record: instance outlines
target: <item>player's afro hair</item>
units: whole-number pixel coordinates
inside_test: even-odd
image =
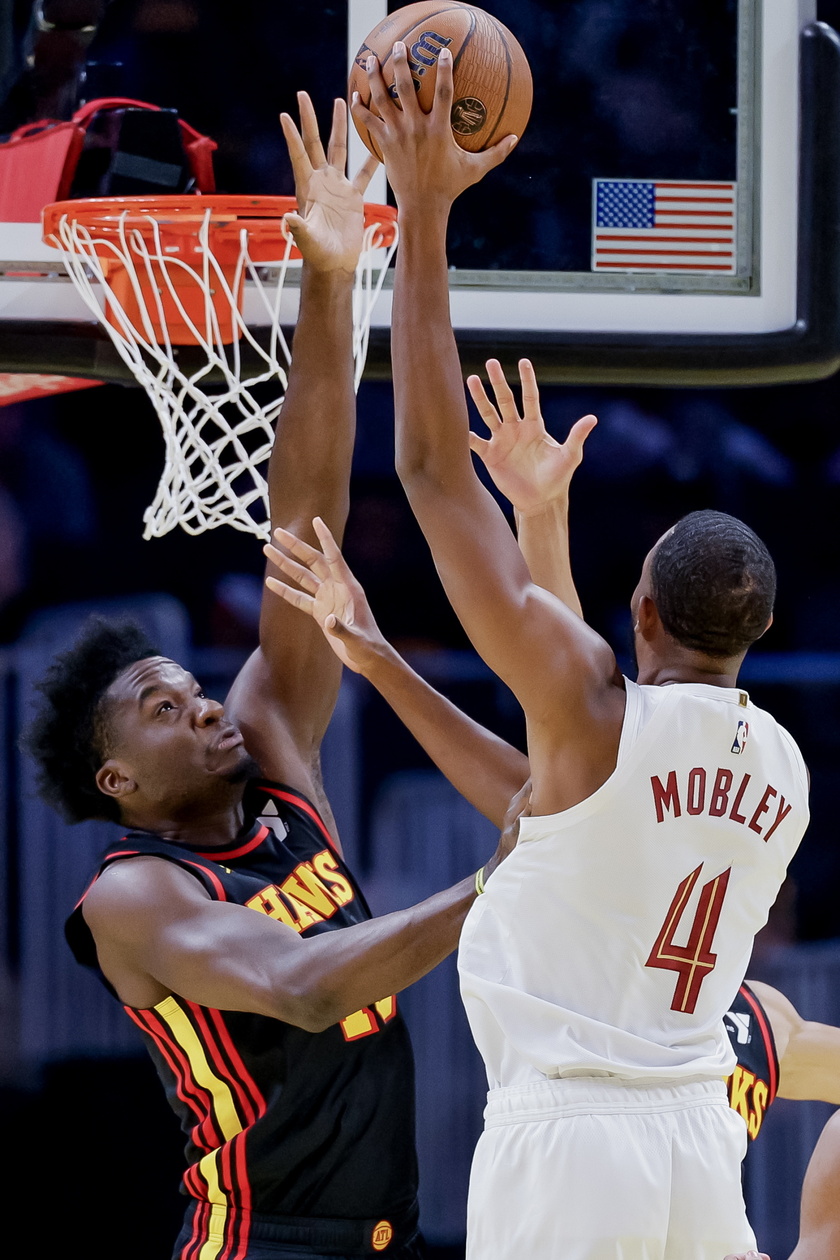
[[[665,630],[682,645],[720,659],[740,655],[763,634],[772,613],[776,589],[776,571],[766,546],[746,524],[731,516],[717,511],[696,511],[681,519],[655,549],[650,570],[652,594]]]
[[[88,819],[119,821],[119,804],[99,791],[94,778],[107,755],[108,729],[101,699],[115,679],[134,662],[159,654],[142,629],[132,621],[110,621],[94,616],[89,619],[74,647],[56,657],[36,688],[42,695],[34,717],[21,739],[21,745],[38,763],[38,794],[71,824]]]

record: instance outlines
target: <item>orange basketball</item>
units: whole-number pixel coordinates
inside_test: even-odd
[[[349,79],[350,101],[357,90],[364,105],[371,106],[365,64],[370,53],[377,55],[386,84],[393,91],[394,79],[392,51],[395,42],[404,41],[420,107],[427,113],[433,104],[438,56],[447,47],[453,55],[454,98],[451,117],[454,137],[462,148],[476,152],[487,148],[510,134],[522,135],[530,114],[533,94],[531,72],[521,45],[503,24],[483,10],[468,4],[426,0],[395,10],[374,29],[357,52]],[[360,136],[370,151],[382,158],[367,129],[356,123]]]

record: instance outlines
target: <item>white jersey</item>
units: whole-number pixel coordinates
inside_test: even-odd
[[[730,1074],[736,1063],[722,1020],[745,974],[756,932],[763,926],[808,822],[807,771],[792,737],[742,691],[705,684],[642,686],[626,681],[626,705],[616,771],[592,796],[560,814],[522,819],[518,847],[494,873],[467,916],[458,953],[461,991],[474,1038],[484,1059],[491,1088],[522,1085],[548,1077],[607,1074],[634,1082],[712,1079]]]

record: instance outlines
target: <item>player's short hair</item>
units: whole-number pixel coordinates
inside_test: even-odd
[[[665,630],[684,646],[720,659],[740,655],[763,634],[771,617],[776,591],[776,569],[766,546],[746,524],[724,512],[696,511],[681,519],[657,546],[651,561],[651,592]]]
[[[43,697],[20,743],[38,764],[38,794],[71,824],[88,819],[119,821],[119,804],[99,790],[94,777],[109,754],[110,735],[107,706],[102,705],[103,697],[115,679],[135,662],[160,654],[139,625],[130,621],[111,621],[95,616],[89,619],[73,647],[56,657],[36,688]]]

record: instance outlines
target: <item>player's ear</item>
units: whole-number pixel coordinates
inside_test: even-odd
[[[129,772],[126,764],[115,758],[110,758],[103,765],[96,774],[95,779],[98,788],[102,793],[119,801],[137,790],[137,784]]]
[[[640,599],[636,617],[636,627],[643,638],[648,641],[655,637],[662,625],[658,610],[652,598],[647,595],[642,595]]]

